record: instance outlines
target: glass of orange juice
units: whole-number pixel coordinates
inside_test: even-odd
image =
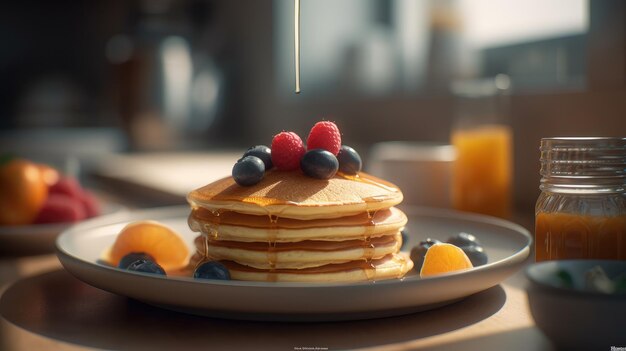
[[[451,192],[453,207],[458,210],[473,212],[507,218],[511,216],[512,192],[512,168],[513,134],[508,122],[508,79],[500,77],[494,79],[468,82],[455,85],[453,89],[457,97],[457,111],[456,122],[451,135],[451,142],[455,147],[457,156],[453,169]]]

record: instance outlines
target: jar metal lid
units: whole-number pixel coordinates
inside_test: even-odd
[[[626,138],[618,137],[557,137],[553,138],[542,138],[540,147],[541,155],[541,167],[540,174],[545,177],[588,178],[613,178],[622,179],[622,182],[626,181]]]

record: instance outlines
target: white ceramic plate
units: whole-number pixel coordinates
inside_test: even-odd
[[[237,319],[318,321],[374,318],[405,314],[442,306],[496,285],[519,269],[529,254],[530,234],[520,226],[503,220],[489,217],[435,209],[417,209],[407,210],[409,217],[409,247],[428,237],[444,240],[448,237],[462,231],[476,234],[489,256],[489,264],[474,269],[423,279],[413,274],[403,279],[345,284],[323,283],[316,284],[194,280],[190,278],[167,277],[126,271],[97,263],[103,251],[113,243],[117,234],[128,221],[149,219],[156,220],[170,226],[182,234],[190,247],[196,234],[187,227],[188,207],[173,207],[134,212],[126,221],[117,223],[95,222],[80,224],[63,233],[57,240],[57,254],[64,267],[76,277],[93,286],[162,307],[194,314]]]
[[[0,254],[17,255],[33,255],[51,253],[55,252],[55,242],[57,237],[64,231],[76,223],[51,223],[49,224],[37,224],[14,226],[0,226]],[[126,213],[126,208],[117,204],[108,203],[102,205],[102,214],[94,219],[106,216],[108,221],[122,218],[123,214]]]

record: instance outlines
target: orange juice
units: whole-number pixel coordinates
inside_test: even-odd
[[[454,174],[452,184],[452,203],[455,209],[491,215],[506,218],[510,216],[511,208],[512,149],[512,132],[509,126],[493,124],[467,129],[456,130],[452,134],[452,144],[456,147],[457,157],[454,168]]]
[[[536,261],[563,259],[593,258],[598,259],[617,259],[626,260],[626,215],[614,216],[596,216],[562,213],[538,213],[536,217],[535,235]]]

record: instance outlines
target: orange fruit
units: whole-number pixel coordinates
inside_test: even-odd
[[[48,165],[44,164],[36,164],[43,176],[45,183],[49,186],[51,186],[57,183],[60,178],[59,172],[54,168]]]
[[[160,265],[167,271],[176,270],[184,267],[188,263],[189,250],[187,246],[180,235],[168,227],[160,223],[153,221],[140,221],[131,223],[124,227],[118,235],[109,253],[110,264],[117,266],[122,258],[126,255],[133,252],[142,252],[151,255],[156,261]]]
[[[473,267],[472,263],[462,249],[454,245],[446,243],[439,243],[431,246],[427,251],[425,255],[423,264],[420,273],[421,278],[460,270],[468,269]]]
[[[19,225],[32,223],[38,214],[44,203],[48,195],[48,186],[42,173],[36,164],[24,159],[14,159],[0,167],[0,224],[9,225]]]

